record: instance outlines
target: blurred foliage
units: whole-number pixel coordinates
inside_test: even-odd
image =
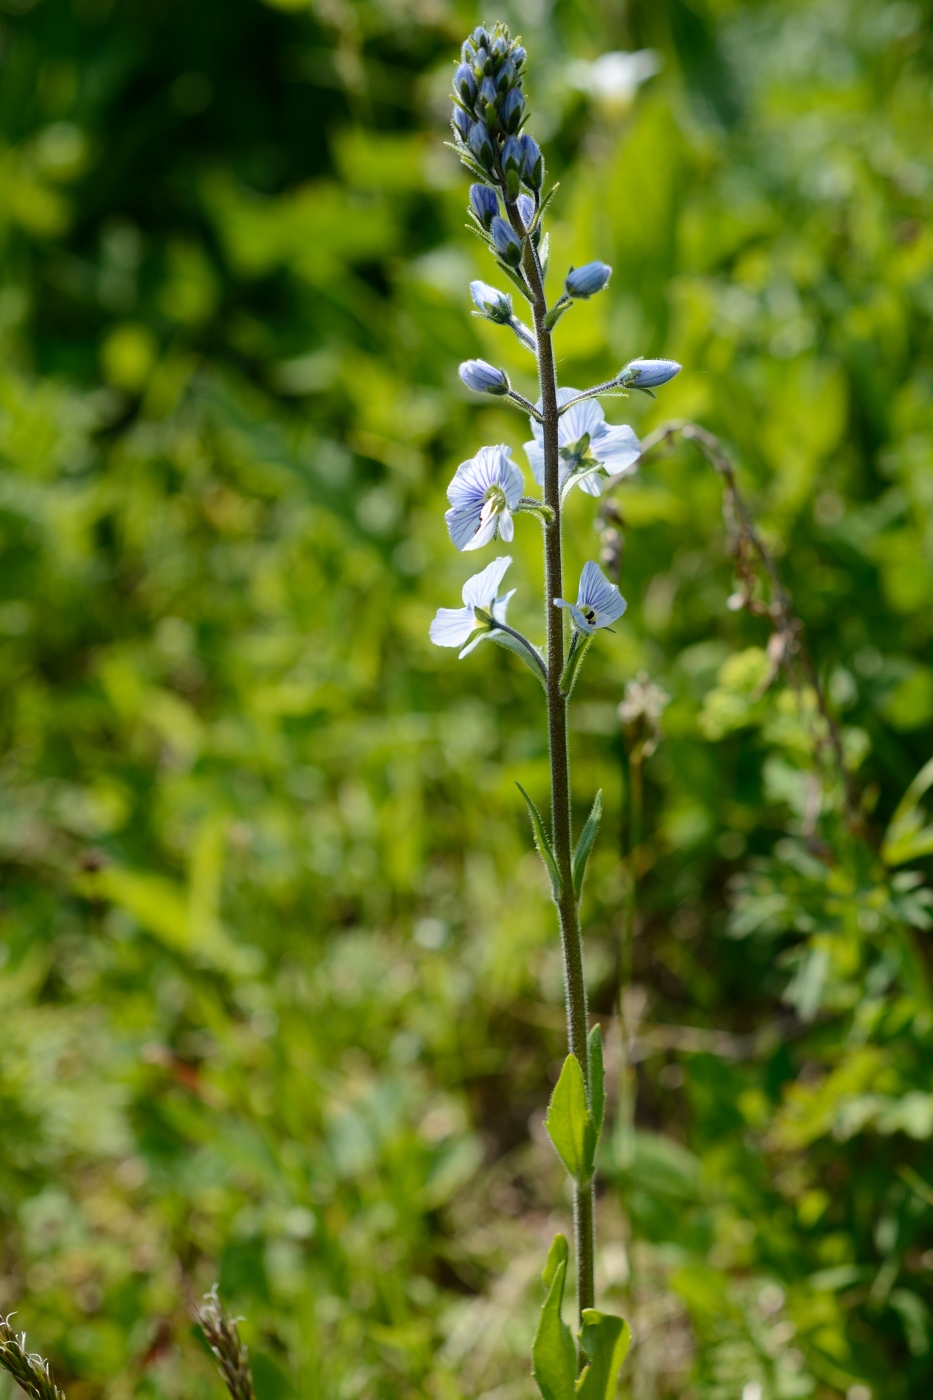
[[[1,1302],[51,1355],[72,1400],[218,1394],[211,1361],[191,1330],[192,1304],[214,1281],[245,1323],[260,1398],[530,1396],[529,1358],[545,1244],[569,1213],[540,1121],[563,1055],[560,968],[553,917],[515,783],[545,792],[545,736],[536,685],[510,657],[487,647],[460,666],[427,643],[428,620],[466,576],[440,521],[451,470],[481,442],[523,443],[525,423],[459,393],[454,367],[470,352],[497,359],[530,391],[521,351],[468,317],[467,279],[490,272],[462,228],[465,180],[442,145],[451,57],[475,13],[447,0],[0,0],[0,861]],[[625,522],[625,624],[595,649],[573,710],[578,821],[602,786],[607,809],[585,901],[592,1006],[606,1030],[612,1106],[618,955],[627,885],[625,761],[616,709],[627,680],[643,670],[671,696],[659,750],[648,759],[632,1005],[640,1015],[636,1149],[606,1146],[600,1207],[600,1288],[635,1324],[627,1384],[637,1399],[916,1398],[933,1385],[933,1138],[929,770],[933,721],[933,275],[930,9],[928,0],[631,0],[628,7],[518,0],[503,12],[529,46],[535,130],[560,181],[551,265],[605,256],[617,268],[608,296],[574,309],[557,332],[565,384],[601,378],[634,354],[673,354],[687,367],[662,400],[609,405],[646,433],[667,415],[694,417],[722,437],[795,601],[873,819],[868,835],[849,831],[809,696],[770,674],[767,622],[725,607],[734,586],[715,475],[688,444],[656,459],[618,497]],[[518,530],[515,615],[532,629],[537,532]],[[591,508],[577,492],[569,511],[570,568],[592,553]],[[648,49],[658,60],[607,66],[600,53]]]

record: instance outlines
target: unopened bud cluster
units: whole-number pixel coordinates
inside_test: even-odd
[[[520,131],[527,117],[522,83],[526,52],[520,44],[511,39],[507,25],[499,23],[492,27],[478,26],[462,46],[461,59],[454,76],[452,126],[461,156],[475,174],[500,186],[510,201],[515,201],[523,184],[532,193],[540,190],[544,180],[544,164],[540,149],[532,137]]]

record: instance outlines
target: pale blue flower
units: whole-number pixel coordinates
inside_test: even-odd
[[[553,601],[555,606],[568,609],[578,630],[591,635],[599,628],[607,627],[623,615],[627,605],[617,587],[608,580],[595,562],[590,561],[585,564],[580,577],[577,602],[573,604],[558,598]]]
[[[482,315],[495,323],[507,325],[511,323],[513,312],[511,296],[479,280],[470,282],[470,291],[474,304]]]
[[[618,382],[640,388],[653,388],[665,384],[678,374],[682,367],[678,362],[667,359],[644,359],[640,357],[629,362],[620,373]]]
[[[511,557],[505,556],[496,559],[480,573],[467,580],[462,591],[464,607],[460,609],[440,608],[430,626],[430,639],[438,646],[463,647],[459,654],[461,659],[468,654],[495,629],[495,623],[505,624],[507,605],[515,590],[501,597],[497,596],[500,584],[511,562]]]
[[[577,268],[571,268],[565,281],[565,293],[572,298],[586,299],[604,289],[610,279],[612,271],[611,266],[599,261],[594,261]]]
[[[462,363],[459,367],[459,377],[467,387],[476,392],[503,395],[509,391],[509,380],[505,373],[481,359],[474,359]]]
[[[513,539],[514,527],[512,515],[523,493],[522,473],[511,459],[511,449],[505,445],[481,447],[476,457],[460,464],[446,492],[451,505],[445,516],[452,542],[459,550],[466,551],[480,548],[499,536],[506,541]]]
[[[604,476],[627,474],[634,469],[641,452],[639,441],[629,425],[610,425],[605,422],[603,408],[592,398],[570,408],[559,418],[558,437],[561,461],[560,472],[560,486],[569,490],[576,484],[589,495],[600,496]],[[537,421],[531,419],[533,440],[523,445],[536,481],[544,486],[543,428]],[[557,395],[559,407],[578,396],[580,391],[570,388],[560,388]]]

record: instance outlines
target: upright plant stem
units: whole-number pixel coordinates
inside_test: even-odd
[[[547,699],[551,780],[551,838],[561,886],[558,906],[564,962],[569,1049],[579,1062],[589,1091],[587,1052],[588,1018],[581,931],[573,882],[570,778],[567,727],[567,701],[559,688],[565,660],[563,614],[552,602],[563,594],[557,384],[551,335],[545,324],[547,309],[541,267],[530,239],[526,240],[523,270],[533,297],[532,307],[537,346],[537,359],[541,399],[545,483],[544,498],[553,515],[545,525],[545,559],[547,662]],[[574,1185],[574,1221],[578,1312],[595,1306],[594,1186]],[[525,233],[516,205],[506,204],[511,224],[522,238]]]
[[[628,846],[626,854],[628,885],[621,940],[618,1002],[622,1047],[619,1118],[617,1126],[617,1148],[620,1165],[631,1166],[634,1143],[635,1075],[632,1056],[635,1027],[629,1023],[630,1007],[626,1005],[632,982],[635,921],[637,904],[638,854],[641,843],[643,796],[641,753],[634,752],[628,756]]]

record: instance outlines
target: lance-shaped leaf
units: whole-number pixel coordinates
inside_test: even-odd
[[[557,1234],[553,1240],[542,1278],[548,1290],[532,1348],[533,1374],[544,1400],[573,1400],[577,1367],[576,1351],[570,1329],[563,1321],[561,1313],[569,1251],[567,1241],[563,1235]]]
[[[933,853],[933,824],[927,822],[926,815],[919,804],[920,799],[933,784],[933,758],[922,767],[914,778],[894,812],[882,842],[882,857],[886,864],[893,867]]]
[[[534,644],[516,637],[513,633],[504,631],[500,628],[493,631],[489,634],[489,639],[519,656],[537,678],[542,685],[546,687],[546,672],[544,659],[539,649]]]
[[[524,798],[528,807],[533,829],[535,844],[547,870],[550,879],[553,897],[556,903],[560,899],[561,889],[561,880],[551,846],[545,831],[540,813],[530,797],[521,785],[517,783],[516,785]]]
[[[592,636],[575,632],[571,644],[560,682],[561,693],[569,699],[575,685],[583,659],[592,640]]]
[[[604,1069],[601,1030],[599,1024],[595,1024],[590,1030],[587,1040],[589,1091],[590,1112],[595,1126],[597,1141],[601,1133],[603,1123],[605,1095],[604,1084]]]
[[[574,1054],[569,1054],[565,1060],[558,1082],[553,1091],[549,1105],[545,1125],[553,1144],[568,1172],[578,1183],[585,1184],[592,1176],[597,1138],[595,1123],[588,1106],[586,1089],[581,1064]]]
[[[602,814],[602,791],[598,790],[588,819],[582,832],[573,855],[573,878],[574,892],[578,900],[580,900],[587,863],[598,832]]]
[[[576,1400],[615,1400],[619,1371],[629,1350],[631,1336],[629,1326],[622,1319],[587,1308],[582,1314],[582,1327],[578,1335],[582,1354],[587,1358],[587,1365],[576,1383]]]

